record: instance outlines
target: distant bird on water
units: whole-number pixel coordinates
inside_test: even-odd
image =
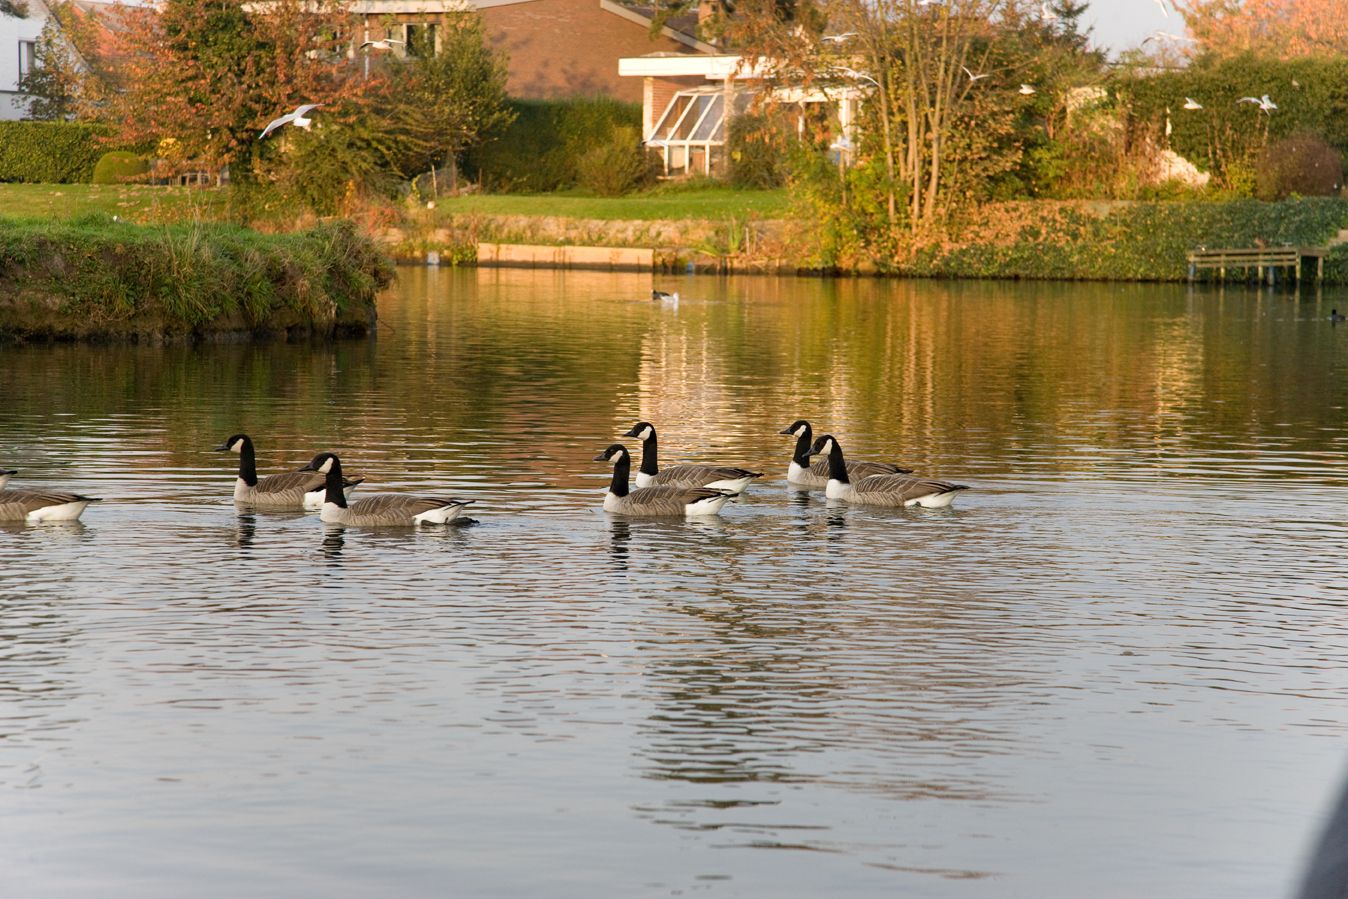
[[[1192,98],[1185,96],[1185,102],[1182,108],[1186,110],[1200,110],[1204,107]]]
[[[1329,320],[1333,323],[1348,321],[1348,316],[1339,313],[1336,308],[1331,310]]]
[[[265,138],[275,130],[287,124],[291,124],[307,130],[312,127],[312,120],[305,117],[308,112],[324,104],[318,103],[314,104],[305,104],[298,107],[292,112],[282,116],[270,122],[259,136],[259,140]]]
[[[367,40],[360,45],[359,49],[363,50],[367,48],[372,48],[382,50],[388,50],[392,49],[392,45],[405,45],[405,41],[387,37],[379,40]]]
[[[657,290],[652,290],[651,300],[671,305],[677,305],[680,299],[678,292],[669,293]]]

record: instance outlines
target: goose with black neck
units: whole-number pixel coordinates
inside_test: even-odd
[[[841,446],[831,434],[825,434],[816,439],[812,447],[811,455],[826,454],[829,470],[829,479],[826,486],[826,496],[830,499],[837,499],[856,504],[895,507],[921,506],[925,508],[941,508],[949,506],[958,492],[968,489],[968,486],[933,479],[917,478],[904,474],[886,474],[872,475],[853,482],[849,475]]]
[[[737,495],[743,492],[752,481],[762,476],[762,472],[755,472],[744,468],[686,463],[660,469],[658,465],[658,439],[654,426],[645,421],[639,421],[622,436],[638,438],[642,441],[642,461],[636,477],[636,483],[639,488],[654,486],[692,486],[707,487],[730,492]]]
[[[603,507],[606,512],[645,517],[699,517],[719,514],[722,508],[735,494],[729,491],[699,486],[682,486],[658,485],[629,490],[631,461],[630,454],[622,444],[614,444],[594,457],[594,461],[607,461],[613,465],[613,474],[609,489],[605,496]]]

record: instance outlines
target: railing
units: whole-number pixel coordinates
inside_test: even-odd
[[[1328,248],[1283,246],[1278,247],[1228,248],[1214,249],[1202,248],[1190,250],[1187,254],[1189,280],[1194,280],[1199,269],[1218,269],[1220,278],[1225,280],[1227,268],[1240,268],[1247,276],[1250,269],[1254,269],[1261,280],[1267,271],[1270,283],[1275,283],[1277,270],[1281,268],[1290,269],[1294,280],[1301,281],[1305,264],[1310,260],[1315,260],[1315,277],[1319,279],[1323,277],[1324,258]]]

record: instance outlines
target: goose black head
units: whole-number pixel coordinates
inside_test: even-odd
[[[299,471],[315,471],[327,474],[335,467],[340,467],[340,462],[338,458],[335,454],[328,452],[323,452],[315,456],[306,466],[302,467]]]
[[[644,442],[654,439],[656,436],[655,428],[648,422],[644,421],[638,421],[631,429],[621,436],[639,438]]]
[[[808,433],[811,427],[809,422],[800,418],[778,433],[785,435],[791,435],[799,437],[804,433]]]
[[[628,456],[628,452],[624,446],[620,444],[613,444],[604,451],[593,458],[593,461],[606,461],[615,462],[620,459]]]
[[[222,452],[228,451],[230,452],[241,453],[245,445],[251,442],[249,437],[245,434],[240,433],[230,436],[220,445],[215,447],[215,451]]]
[[[810,455],[826,454],[831,453],[836,443],[835,438],[830,434],[819,435],[814,442],[810,451]]]

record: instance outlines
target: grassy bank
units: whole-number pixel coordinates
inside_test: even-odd
[[[392,280],[392,267],[376,245],[348,223],[332,223],[294,234],[269,235],[222,225],[134,226],[99,215],[62,222],[35,222],[0,219],[0,334],[10,337],[110,339],[187,339],[249,334],[280,335],[362,333],[372,327],[375,294]]]
[[[1224,248],[1267,246],[1324,246],[1348,228],[1348,199],[1316,198],[1267,203],[1251,200],[1220,203],[1170,202],[1104,203],[1035,201],[983,206],[938,238],[914,242],[892,268],[893,273],[918,276],[1081,280],[1176,281],[1187,279],[1186,251],[1197,247]],[[1326,283],[1348,284],[1348,245],[1335,246],[1326,262]]]

